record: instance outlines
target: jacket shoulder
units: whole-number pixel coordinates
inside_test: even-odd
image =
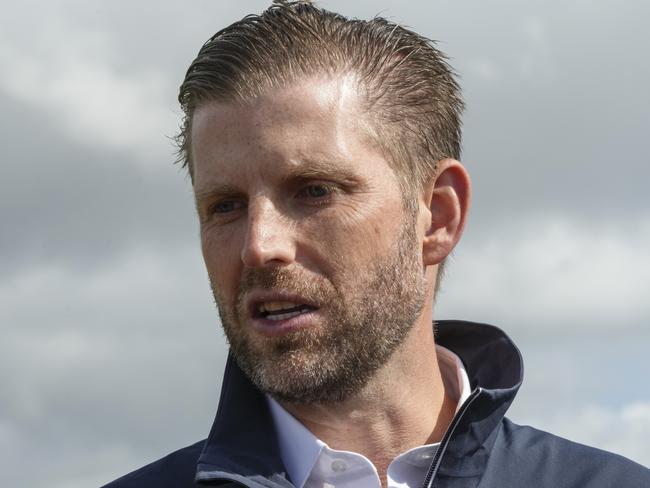
[[[165,488],[177,488],[196,487],[194,480],[198,458],[202,451],[205,441],[203,440],[194,444],[178,450],[160,459],[142,467],[103,486],[102,488],[144,488],[148,487]]]
[[[559,488],[574,488],[588,486],[592,488],[617,486],[621,487],[638,488],[650,486],[650,470],[622,456],[599,449],[583,445],[528,426],[520,426],[504,418],[497,442],[494,448],[489,464],[492,468],[501,470],[501,474],[517,480],[521,484],[515,486],[539,486]],[[504,468],[508,473],[503,472]]]

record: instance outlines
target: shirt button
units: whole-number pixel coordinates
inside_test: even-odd
[[[344,461],[340,460],[334,460],[331,465],[331,468],[333,472],[339,473],[343,472],[347,469],[347,465]]]

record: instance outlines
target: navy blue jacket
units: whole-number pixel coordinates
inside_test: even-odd
[[[437,322],[436,342],[457,354],[465,365],[473,391],[457,413],[442,440],[422,488],[507,488],[511,487],[574,488],[650,488],[650,470],[620,456],[578,444],[529,427],[516,425],[504,416],[522,382],[523,366],[519,350],[500,329],[488,325],[455,321]],[[190,488],[199,485],[259,488],[294,488],[280,457],[273,423],[264,396],[246,378],[233,360],[228,358],[219,407],[210,435],[207,439],[180,450],[108,484],[103,488]]]

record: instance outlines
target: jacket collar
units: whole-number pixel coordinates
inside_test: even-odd
[[[438,472],[441,476],[462,477],[481,476],[496,436],[498,426],[521,384],[523,376],[523,363],[519,351],[502,330],[490,325],[459,321],[437,321],[436,326],[436,342],[457,354],[465,365],[473,392],[470,406],[460,411],[455,420],[456,425],[443,454]],[[281,459],[274,426],[264,395],[254,387],[229,355],[224,376],[219,406],[215,421],[198,461],[196,481],[228,479],[249,487],[288,488],[292,487]]]
[[[468,401],[472,403],[463,413],[463,406],[454,419],[457,423],[444,452],[438,473],[444,476],[468,478],[473,477],[480,478],[485,468],[489,454],[496,439],[499,425],[523,381],[523,360],[518,349],[507,335],[500,329],[491,325],[459,321],[441,321],[437,324],[436,342],[453,351],[459,356],[465,365],[473,392]]]

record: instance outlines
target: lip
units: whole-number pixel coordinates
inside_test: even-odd
[[[281,290],[279,291],[261,291],[251,293],[246,300],[246,307],[253,329],[265,336],[272,337],[282,335],[296,330],[314,325],[319,311],[319,307],[317,303],[298,294]],[[259,304],[270,301],[283,301],[306,305],[315,309],[284,320],[269,320],[259,315]]]

